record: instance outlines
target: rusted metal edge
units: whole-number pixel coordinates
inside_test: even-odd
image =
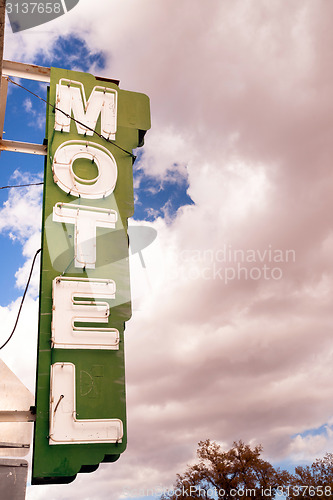
[[[3,60],[2,72],[4,75],[11,76],[33,80],[38,81],[49,83],[50,81],[50,75],[51,69],[49,68],[35,65],[22,63],[13,61]]]
[[[0,139],[0,151],[8,151],[26,153],[47,156],[47,146],[42,144],[37,144],[8,140]]]
[[[31,410],[25,411],[14,410],[10,411],[11,410],[0,410],[0,422],[34,422],[36,418],[36,417],[35,413],[34,415]]]

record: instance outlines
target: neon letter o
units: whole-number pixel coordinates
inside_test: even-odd
[[[104,147],[95,143],[84,141],[67,141],[58,147],[54,155],[52,167],[54,182],[65,192],[74,196],[90,199],[99,199],[110,195],[113,191],[115,187],[117,179],[117,164],[112,154]],[[74,161],[81,158],[90,160],[97,166],[98,174],[94,179],[88,180],[78,177],[73,170],[73,165]]]

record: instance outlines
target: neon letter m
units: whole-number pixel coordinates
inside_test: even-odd
[[[70,123],[72,114],[76,121],[77,133],[92,136],[96,126],[100,114],[101,116],[101,133],[104,137],[114,140],[117,128],[117,91],[113,89],[97,86],[93,89],[87,102],[86,99],[84,88],[82,83],[60,78],[59,84],[56,85],[56,100],[55,123],[55,131],[70,132]]]

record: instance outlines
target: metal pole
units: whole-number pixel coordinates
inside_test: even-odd
[[[28,465],[27,460],[4,459],[6,460],[0,459],[0,491],[2,500],[25,500]],[[5,14],[6,0],[0,0],[0,94],[1,96],[3,56],[4,44],[5,18]],[[0,443],[1,446],[10,447],[20,445],[12,445],[9,443]],[[19,412],[23,414],[28,412]]]
[[[8,82],[2,78],[3,57],[4,47],[4,38],[5,24],[6,0],[0,0],[0,140],[2,139],[3,133],[4,117],[6,105],[7,93],[7,88]]]
[[[0,77],[2,74],[3,52],[4,50],[4,41],[5,21],[5,14],[6,0],[0,0],[0,70],[1,72]]]

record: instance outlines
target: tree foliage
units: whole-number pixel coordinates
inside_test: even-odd
[[[304,500],[333,500],[333,453],[327,453],[324,458],[315,460],[311,466],[299,466],[295,468],[295,473],[292,477],[291,484],[287,492],[287,497],[290,499],[294,499],[298,498]]]
[[[162,496],[162,500],[251,500],[267,500],[275,498],[279,500],[333,500],[333,453],[327,453],[324,458],[315,460],[311,466],[296,466],[294,474],[275,468],[268,462],[260,458],[262,447],[256,446],[252,448],[241,441],[233,443],[233,447],[227,451],[222,451],[220,445],[209,440],[199,442],[197,453],[199,462],[188,467],[184,474],[178,474],[176,482],[172,490]]]
[[[235,442],[229,451],[224,452],[217,443],[208,440],[199,442],[197,453],[199,460],[197,464],[188,467],[184,474],[178,474],[176,482],[172,491],[162,497],[163,500],[218,499],[227,500],[231,499],[238,500],[246,498],[251,498],[255,500],[274,498],[278,488],[286,484],[291,478],[287,471],[276,470],[270,463],[260,458],[262,447],[258,446],[252,448],[241,441]]]

